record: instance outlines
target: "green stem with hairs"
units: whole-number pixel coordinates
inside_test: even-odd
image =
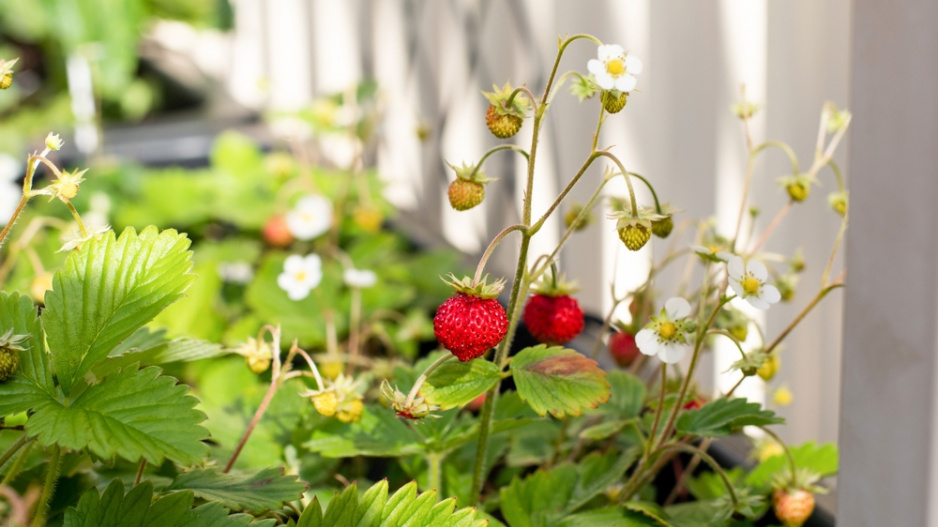
[[[46,517],[48,505],[54,491],[56,482],[60,467],[61,457],[61,447],[56,445],[52,447],[52,456],[49,462],[46,476],[43,488],[38,502],[36,506],[35,513],[31,526],[34,527],[43,527],[46,523]]]

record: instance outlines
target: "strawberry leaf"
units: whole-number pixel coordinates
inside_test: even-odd
[[[427,403],[437,405],[443,410],[466,405],[491,388],[500,378],[500,372],[498,366],[491,362],[479,359],[467,362],[451,361],[444,363],[430,373],[420,391],[420,395],[425,397]]]
[[[160,465],[165,457],[186,465],[197,462],[208,452],[201,440],[209,435],[206,429],[198,425],[206,416],[193,408],[199,401],[187,393],[188,387],[176,384],[176,379],[160,375],[160,369],[153,367],[140,370],[132,366],[113,374],[100,383],[89,387],[66,406],[58,401],[48,400],[36,408],[26,425],[29,436],[38,436],[39,442],[46,446],[56,444],[75,450],[88,449],[99,457],[108,458],[117,455],[129,461],[145,458],[152,464]]]
[[[24,349],[17,352],[18,366],[13,377],[0,384],[0,416],[27,411],[44,402],[55,399],[55,386],[49,365],[50,359],[45,350],[42,329],[36,308],[30,299],[17,293],[10,294],[0,291],[0,336],[10,330],[17,335],[29,335],[29,338],[19,344]]]
[[[418,495],[416,483],[412,482],[402,487],[389,498],[387,480],[382,480],[374,485],[359,498],[357,484],[354,483],[329,501],[327,509],[323,512],[317,498],[306,507],[297,523],[297,527],[401,527],[410,526],[433,527],[483,527],[487,524],[485,520],[476,517],[477,513],[474,508],[457,509],[454,497],[437,503],[437,494],[435,490],[428,491]]]
[[[693,435],[709,437],[722,437],[731,434],[733,430],[746,425],[761,426],[784,423],[784,419],[775,415],[773,411],[761,409],[761,405],[741,398],[729,400],[721,398],[713,401],[696,410],[687,411],[681,414],[677,421],[676,428],[678,432],[687,435]]]
[[[838,470],[838,450],[836,444],[831,443],[820,445],[812,441],[798,446],[790,446],[790,451],[797,467],[807,469],[820,477],[826,477],[836,474]],[[790,473],[790,466],[787,458],[782,452],[781,454],[768,458],[751,471],[746,478],[746,484],[756,487],[769,487],[777,474],[781,473],[786,475]]]
[[[64,393],[68,395],[71,390],[94,365],[107,357],[112,350],[179,297],[195,278],[189,271],[191,267],[189,247],[190,242],[185,235],[169,230],[159,233],[155,227],[147,227],[139,235],[129,227],[117,239],[112,231],[86,242],[81,249],[70,254],[63,268],[54,274],[52,291],[46,294],[43,319],[57,377]]]
[[[306,488],[306,484],[297,480],[296,476],[284,476],[282,468],[269,468],[255,474],[245,475],[224,474],[213,468],[197,469],[179,475],[166,490],[192,490],[198,498],[219,502],[231,510],[241,510],[260,511],[279,508],[286,502],[299,500]]]
[[[611,395],[605,373],[598,367],[597,363],[573,350],[540,345],[521,350],[512,360],[510,367],[519,395],[538,415],[545,416],[548,412],[559,418],[567,415],[580,416],[584,408],[596,408],[599,404],[607,401]]]
[[[233,527],[251,524],[256,527],[270,527],[274,525],[275,520],[264,520],[252,523],[253,517],[244,514],[230,515],[219,503],[209,503],[192,510],[193,496],[192,492],[176,492],[152,501],[153,485],[149,480],[133,487],[125,496],[123,482],[119,479],[114,479],[101,496],[94,487],[84,493],[76,507],[71,507],[65,511],[64,527],[104,527],[133,525],[137,527],[161,527],[171,525],[177,527]]]

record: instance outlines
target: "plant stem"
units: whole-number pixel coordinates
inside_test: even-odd
[[[507,144],[494,147],[488,151],[483,155],[475,166],[475,168],[469,176],[471,178],[476,175],[481,168],[485,160],[494,153],[505,150],[512,150],[519,153],[524,156],[526,160],[530,159],[529,154],[521,148],[512,144]]]
[[[31,449],[37,443],[33,440],[30,440],[4,476],[2,481],[0,481],[0,488],[4,485],[9,485],[16,477],[19,473]]]
[[[720,476],[730,495],[734,508],[738,504],[738,500],[732,484],[724,470],[719,465],[711,456],[702,450],[690,445],[681,443],[671,443],[673,444],[663,445],[659,450],[678,450],[698,456],[710,465],[713,470]]]
[[[6,450],[0,458],[0,467],[1,469],[17,451],[30,441],[25,432],[17,441]]]
[[[139,485],[142,479],[145,469],[147,465],[147,461],[146,458],[142,458],[137,472],[135,480],[134,485],[135,486]]]
[[[696,453],[685,469],[681,474],[672,491],[664,502],[663,506],[666,507],[672,504],[675,500],[683,487],[687,477],[693,474],[702,459]],[[700,450],[707,451],[714,440],[712,438],[708,438],[701,442]]]
[[[431,372],[444,363],[456,357],[450,353],[446,353],[427,367],[421,375],[419,376],[414,385],[408,394],[404,404],[405,407],[410,407],[419,392],[420,389]]]
[[[843,283],[836,283],[822,289],[815,297],[795,318],[769,345],[764,348],[767,354],[774,350],[778,345],[817,304],[832,290],[838,287],[842,287]]]
[[[638,210],[635,193],[629,174],[630,174],[617,156],[605,150],[596,152],[597,156],[598,155],[607,157],[615,163],[623,175],[626,181],[630,197],[630,201],[632,216],[634,218],[638,217]]]
[[[351,292],[350,323],[350,330],[348,342],[349,352],[349,360],[346,368],[349,375],[353,373],[358,361],[359,354],[361,326],[362,302],[362,290],[357,287],[353,287]]]
[[[12,227],[15,223],[29,199],[29,197],[25,194],[24,194],[13,214],[7,222],[2,231],[0,231],[0,247],[2,247],[3,243]]]
[[[794,457],[787,445],[776,433],[764,426],[759,426],[764,432],[775,440],[782,448],[787,458],[791,474],[791,484],[796,487],[797,484],[796,478],[797,466]]]
[[[443,491],[442,486],[442,464],[443,454],[432,452],[427,452],[426,459],[428,466],[428,489],[438,491],[438,496],[442,496]]]
[[[646,453],[650,452],[655,441],[660,418],[662,414],[664,406],[667,383],[667,363],[662,363],[661,368],[661,381],[659,401],[652,427],[649,436],[649,441],[645,448]],[[677,404],[681,404],[679,400]]]
[[[473,281],[473,286],[477,285],[481,280],[485,265],[497,246],[507,235],[516,230],[523,231],[527,228],[523,225],[517,224],[509,227],[500,232],[490,243],[479,262],[476,269]]]
[[[48,505],[54,491],[56,481],[60,467],[61,455],[61,447],[56,445],[52,447],[52,456],[48,464],[48,469],[42,492],[36,506],[35,513],[31,527],[41,527],[45,525]]]
[[[783,218],[785,217],[792,207],[793,201],[789,200],[780,210],[769,225],[764,231],[756,243],[750,251],[750,254],[755,254],[764,244],[770,235],[778,225]]]
[[[276,392],[279,386],[279,377],[276,377],[272,380],[265,396],[240,440],[223,470],[222,473],[228,473],[238,457],[254,429],[262,417]]]

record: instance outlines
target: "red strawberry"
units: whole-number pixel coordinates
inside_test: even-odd
[[[434,318],[434,332],[437,339],[443,347],[450,351],[461,361],[466,362],[482,355],[502,340],[508,332],[508,322],[505,310],[495,298],[502,287],[503,282],[497,282],[490,286],[483,282],[475,285],[470,277],[458,281],[451,274],[452,280],[446,282],[457,290],[457,294],[446,300],[438,309]]]
[[[815,506],[815,499],[812,493],[804,489],[800,489],[793,491],[788,491],[784,489],[776,489],[773,494],[773,503],[775,515],[781,521],[785,527],[801,527],[811,515]]]
[[[473,400],[466,405],[467,409],[473,412],[477,412],[480,411],[486,399],[486,393],[483,393]]]
[[[584,314],[577,301],[568,295],[560,295],[552,296],[545,294],[535,294],[529,300],[522,315],[526,326],[534,338],[543,343],[553,345],[565,344],[577,336],[584,329]]]
[[[698,397],[695,397],[689,401],[682,406],[682,410],[699,410],[705,402],[704,400]]]
[[[620,367],[625,368],[629,367],[641,354],[638,348],[633,334],[626,332],[616,332],[610,336],[608,344],[609,350],[612,357]]]
[[[262,230],[262,235],[265,241],[270,245],[274,247],[285,248],[291,245],[294,240],[292,233],[291,233],[283,216],[279,215],[274,215],[268,219]]]

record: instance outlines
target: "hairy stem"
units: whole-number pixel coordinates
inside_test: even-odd
[[[46,515],[49,502],[53,494],[60,467],[61,455],[61,448],[57,445],[52,447],[52,456],[49,462],[46,477],[40,498],[36,506],[32,527],[43,527],[46,523]]]

